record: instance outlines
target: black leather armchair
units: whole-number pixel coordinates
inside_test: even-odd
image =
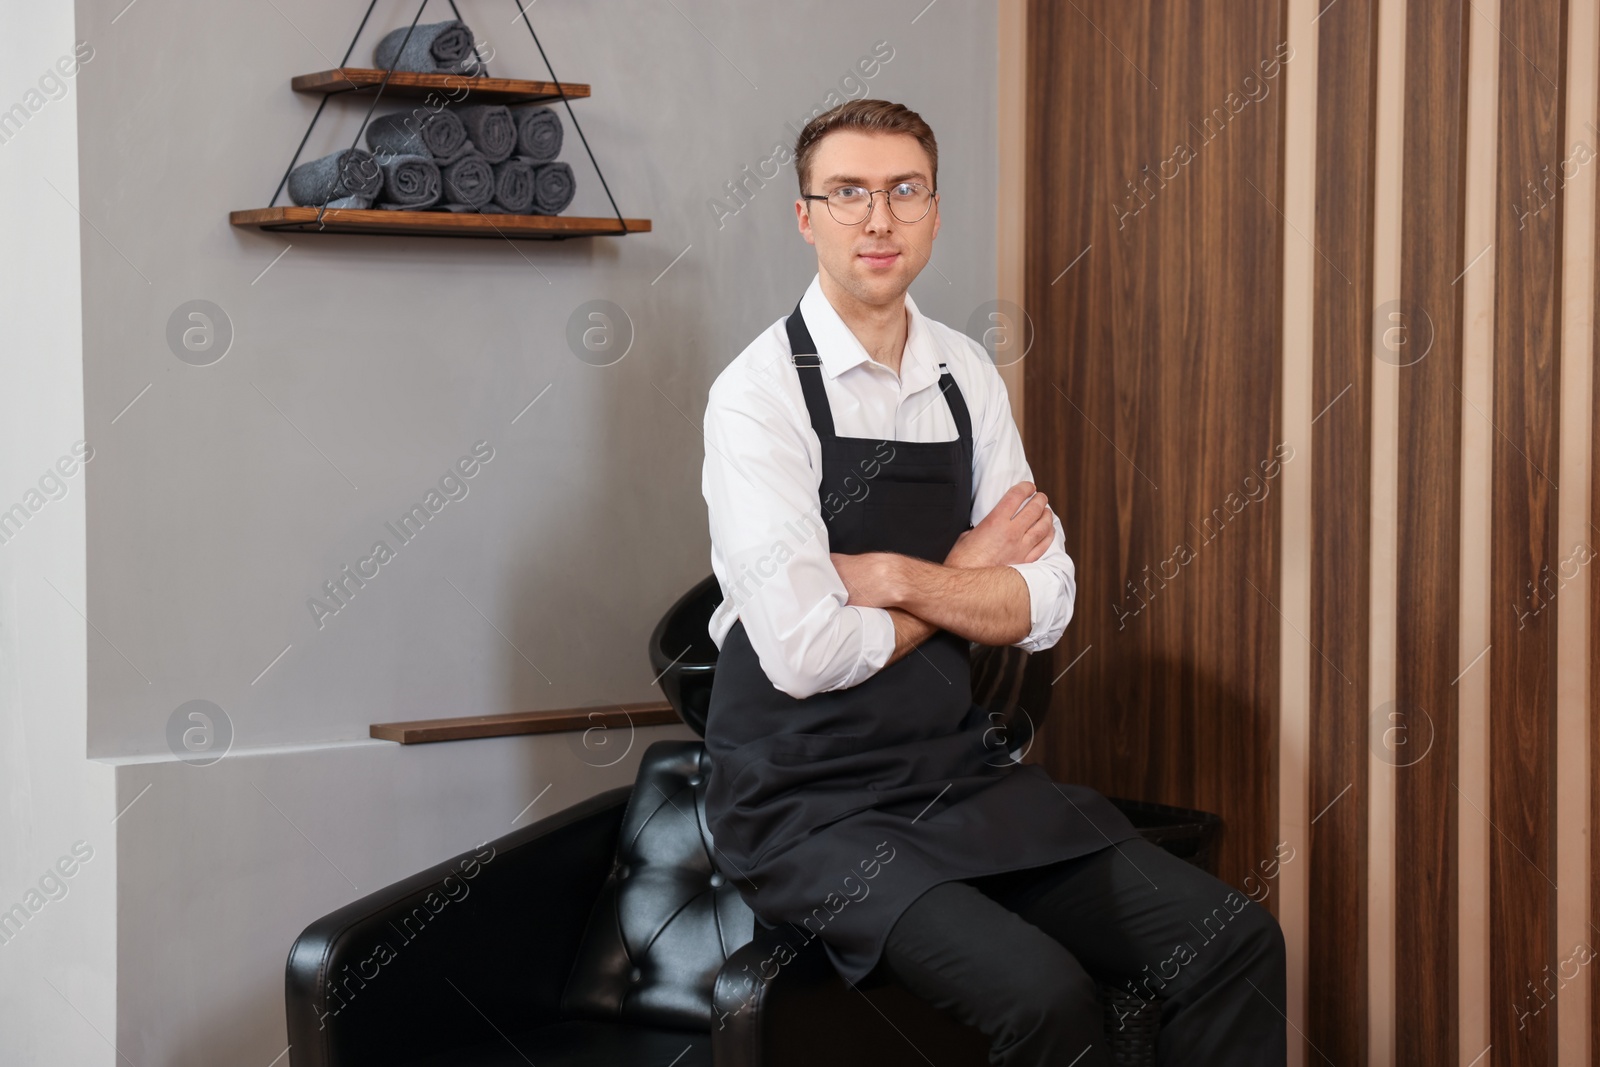
[[[765,929],[713,866],[703,798],[709,760],[700,741],[659,741],[645,751],[634,787],[612,789],[349,904],[311,924],[296,941],[287,960],[286,995],[291,1067],[522,1067],[774,1067],[915,1062],[945,1067],[980,1067],[988,1062],[982,1034],[932,1009],[878,970],[852,990],[838,975],[818,942],[791,928]],[[1112,1003],[1115,992],[1105,988],[1108,1033],[1120,1063],[1151,1063],[1154,1004]],[[1136,823],[1158,821],[1161,813],[1147,805],[1128,805]]]
[[[716,870],[703,808],[709,760],[700,741],[660,741],[645,751],[634,786],[610,790],[363,898],[311,924],[294,943],[287,965],[286,994],[291,1067],[706,1067],[844,1067],[906,1063],[975,1067],[987,1064],[987,1041],[980,1032],[938,1013],[878,969],[852,989],[843,982],[818,942],[795,928],[766,929]],[[710,576],[674,603],[651,637],[650,654],[664,692],[687,724],[702,735],[717,651],[705,628],[721,594]],[[1007,749],[1020,759],[1041,724],[1021,709],[1047,707],[1048,681],[1020,649],[974,646],[974,699],[988,710]],[[1220,820],[1207,814],[1112,798],[1150,840],[1209,870],[1209,844]],[[1119,1065],[1151,1064],[1159,1005],[1102,983],[1108,1042]]]

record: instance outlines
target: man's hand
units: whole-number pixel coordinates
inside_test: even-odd
[[[946,566],[971,568],[986,567],[1036,561],[1048,549],[1055,532],[1046,497],[1033,483],[1025,481],[1018,483],[1006,492],[987,516],[976,526],[960,535],[944,561]]]
[[[1046,497],[1033,483],[1024,481],[1013,486],[977,526],[962,533],[947,555],[944,566],[968,569],[990,568],[1037,560],[1048,548],[1055,532]],[[903,607],[915,562],[908,556],[887,552],[848,554],[834,552],[829,555],[848,592],[850,605],[888,608]]]
[[[1029,623],[1028,589],[1021,575],[1007,565],[1040,559],[1053,540],[1054,525],[1045,494],[1027,481],[1015,484],[977,526],[961,534],[942,565],[890,552],[829,555],[847,591],[849,605],[889,609],[896,626],[897,645],[888,663],[895,662],[940,627],[984,644],[1013,644],[1027,634]]]

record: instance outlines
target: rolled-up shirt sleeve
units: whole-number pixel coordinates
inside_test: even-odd
[[[975,429],[973,524],[982,520],[1014,484],[1034,479],[1011,411],[1005,383],[990,361],[980,357],[975,363],[984,380],[983,401]],[[1073,613],[1076,588],[1074,562],[1064,549],[1064,530],[1052,507],[1050,511],[1053,530],[1050,546],[1038,560],[1011,565],[1025,579],[1030,599],[1030,632],[1014,645],[1033,653],[1052,647],[1059,641]]]
[[[895,630],[887,610],[848,605],[848,593],[830,558],[828,532],[821,516],[818,480],[797,415],[782,398],[743,378],[718,379],[711,390],[704,419],[705,456],[701,481],[718,575],[726,596],[733,601],[760,664],[775,687],[796,698],[855,685],[881,670],[894,650]]]

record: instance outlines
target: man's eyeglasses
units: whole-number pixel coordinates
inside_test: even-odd
[[[884,193],[889,210],[895,219],[904,224],[918,223],[927,215],[931,207],[933,192],[925,185],[915,182],[901,182],[886,190],[869,190],[860,186],[843,186],[827,194],[802,194],[805,200],[824,200],[833,219],[843,225],[858,225],[869,217],[874,193]]]

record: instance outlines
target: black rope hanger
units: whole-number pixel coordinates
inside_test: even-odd
[[[511,1],[517,5],[520,18],[528,28],[552,82],[592,165],[599,179],[624,234],[628,232],[627,224],[612,194],[560,80],[555,73],[524,7],[516,0]],[[275,206],[313,131],[333,93],[324,93],[312,119],[278,185],[268,206]],[[356,149],[395,68],[389,65],[349,149]],[[347,65],[378,1],[371,0],[340,64],[341,70]],[[401,52],[409,41],[429,1],[422,0],[401,44]],[[464,23],[454,0],[447,0],[456,18]],[[325,204],[319,208],[317,219],[319,226],[327,209]],[[487,76],[488,70],[486,62],[482,70]],[[341,92],[360,89],[352,84],[350,89]]]

